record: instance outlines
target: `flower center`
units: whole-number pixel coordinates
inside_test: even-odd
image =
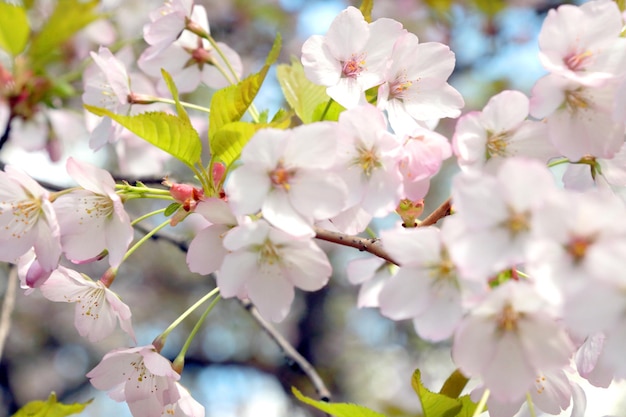
[[[272,184],[276,188],[282,188],[286,191],[289,191],[290,187],[289,181],[294,174],[294,170],[285,168],[280,161],[276,168],[270,172],[269,176]]]
[[[498,317],[497,324],[499,329],[505,331],[517,331],[517,322],[520,317],[521,319],[521,314],[514,310],[510,304],[506,304],[502,310],[500,316]]]
[[[568,91],[565,93],[565,97],[566,105],[568,109],[571,113],[575,112],[578,110],[584,110],[590,107],[591,104],[585,96],[584,98],[583,91],[579,89],[580,90]]]
[[[79,219],[79,225],[86,221],[92,220],[104,217],[104,218],[108,217],[113,213],[114,209],[112,200],[106,196],[102,195],[94,195],[92,196],[84,197],[80,199],[80,203],[82,206],[84,211],[84,215],[81,215]]]
[[[6,225],[4,229],[12,231],[11,236],[19,239],[31,229],[38,219],[41,212],[41,205],[39,200],[32,198],[15,202],[11,202],[8,204],[13,216],[13,221]],[[6,202],[0,202],[0,215],[3,211],[1,207],[6,205]]]
[[[531,215],[527,212],[517,212],[513,209],[509,207],[509,216],[504,225],[509,231],[512,237],[514,237],[519,234],[530,230],[529,219]]]
[[[593,238],[588,237],[574,236],[566,246],[566,250],[572,257],[575,263],[581,262],[585,256],[587,250],[593,243]]]
[[[365,66],[366,62],[365,61],[365,54],[361,54],[359,55],[352,55],[348,61],[343,62],[343,66],[342,71],[343,77],[348,78],[356,78],[362,71],[366,69]]]
[[[486,155],[486,159],[489,159],[494,156],[499,156],[503,157],[507,156],[506,148],[508,144],[507,140],[510,134],[508,131],[507,131],[496,134],[489,133],[487,141]]]
[[[575,53],[575,52],[568,55],[563,59],[564,64],[572,71],[579,71],[584,69],[590,63],[592,55],[592,51],[583,51],[585,52]]]
[[[404,72],[398,75],[394,81],[390,83],[390,87],[389,92],[390,98],[400,99],[404,99],[406,91],[410,89],[414,82],[415,81],[408,80],[406,75]]]
[[[357,148],[358,155],[353,161],[353,165],[356,165],[360,167],[365,175],[369,177],[375,169],[382,166],[375,148],[368,149],[361,145],[360,144]]]
[[[280,256],[279,247],[275,246],[273,242],[268,239],[260,246],[259,251],[259,263],[272,265],[280,262]]]

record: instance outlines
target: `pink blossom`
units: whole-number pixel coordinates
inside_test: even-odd
[[[467,278],[482,281],[503,270],[524,262],[526,248],[530,239],[531,221],[534,214],[539,211],[544,198],[555,190],[554,182],[551,174],[546,167],[536,161],[514,158],[509,158],[502,164],[495,177],[479,172],[470,172],[457,175],[453,181],[452,196],[458,214],[446,218],[443,227],[444,240],[452,258],[459,269],[461,275]]]
[[[522,156],[546,162],[551,158],[560,155],[548,139],[547,127],[544,123],[527,120],[529,109],[529,100],[522,92],[506,90],[492,97],[481,112],[472,112],[463,116],[458,120],[453,138],[453,146],[460,168],[465,171],[486,169],[488,173],[495,173],[506,157]]]
[[[263,129],[256,133],[245,146],[241,154],[241,166],[233,171],[226,183],[225,190],[234,214],[238,215],[255,214],[261,209],[263,217],[275,226],[295,235],[313,235],[312,225],[315,220],[327,219],[338,214],[345,207],[347,190],[345,184],[337,174],[330,170],[334,168],[337,149],[336,125],[330,122],[324,122],[300,126],[291,130]]]
[[[466,376],[480,378],[496,400],[508,403],[518,401],[533,387],[537,375],[560,370],[567,366],[574,347],[565,331],[556,320],[555,313],[531,286],[525,283],[516,281],[508,281],[491,291],[480,305],[472,309],[459,325],[454,336],[452,355],[456,364]]]
[[[447,80],[454,68],[455,60],[454,53],[446,46],[440,43],[434,42],[420,44],[418,39],[413,33],[405,33],[396,40],[391,57],[391,63],[385,74],[385,83],[378,88],[378,107],[387,111],[391,126],[397,134],[405,134],[418,127],[418,120],[422,122],[439,119],[443,117],[458,117],[465,102],[460,93],[448,84]]]
[[[365,258],[352,260],[348,265],[346,271],[347,277],[351,284],[356,285],[361,285],[359,292],[357,304],[359,308],[368,307],[379,307],[379,296],[385,282],[397,272],[393,265],[386,262],[384,259],[376,257]]]
[[[166,406],[162,415],[165,415],[173,417],[205,417],[205,408],[192,397],[188,390],[179,383],[177,381],[175,384],[180,396],[179,400],[175,403]]]
[[[623,24],[621,13],[615,2],[607,1],[591,1],[580,6],[568,5],[562,5],[557,9],[551,9],[545,19],[539,37],[539,45],[540,49],[539,58],[546,69],[551,72],[583,84],[597,86],[623,73],[625,69],[626,59],[626,40],[620,37]]]
[[[151,47],[151,55],[155,55],[174,42],[180,35],[186,25],[186,18],[191,17],[192,10],[194,9],[193,0],[166,0],[163,6],[156,10],[150,13],[150,17],[151,23],[146,24],[143,29],[144,38]]]
[[[46,271],[52,271],[57,267],[61,253],[60,230],[52,204],[49,200],[49,193],[35,181],[22,171],[12,166],[7,166],[4,172],[0,171],[0,261],[9,262],[16,262],[18,257],[23,255],[33,248],[39,264]]]
[[[294,237],[281,230],[272,227],[263,219],[238,226],[230,231],[223,240],[224,247],[230,251],[224,258],[221,268],[217,274],[217,283],[224,298],[237,297],[250,299],[265,318],[277,322],[283,320],[287,314],[294,297],[294,286],[306,291],[316,291],[326,285],[332,269],[324,252],[308,237]]]
[[[408,134],[404,136],[404,144],[402,148],[402,155],[399,164],[400,171],[403,177],[404,191],[405,197],[411,200],[419,200],[423,199],[428,191],[430,183],[430,178],[439,172],[443,161],[451,156],[451,148],[447,138],[437,133],[422,127],[417,127]]]
[[[134,417],[148,417],[159,416],[174,404],[178,403],[181,398],[181,394],[175,382],[180,379],[180,375],[173,370],[171,362],[159,354],[153,345],[131,348],[122,348],[111,351],[105,355],[99,364],[87,374],[92,385],[97,389],[109,391],[109,396],[118,402],[126,401]]]
[[[68,173],[81,185],[82,189],[73,191],[62,195],[55,200],[54,207],[58,217],[61,228],[61,238],[64,252],[71,261],[83,261],[94,258],[106,249],[109,254],[109,262],[111,266],[116,267],[120,264],[133,237],[133,230],[130,224],[130,219],[124,208],[122,200],[115,192],[115,182],[108,172],[92,165],[69,158],[67,162]]]
[[[212,224],[199,231],[191,242],[187,254],[187,261],[190,271],[205,275],[211,274],[219,269],[228,251],[222,244],[224,238],[229,231],[238,224],[236,217],[232,214],[231,210],[227,203],[216,198],[209,198],[198,203],[195,212],[201,215]]]
[[[364,101],[364,91],[383,82],[384,73],[395,41],[404,31],[401,24],[391,19],[380,19],[368,24],[359,10],[351,6],[339,14],[333,21],[325,36],[315,35],[306,40],[302,48],[302,62],[306,76],[313,82],[327,87],[327,94],[344,107],[351,108]]]
[[[383,114],[374,105],[366,104],[343,112],[339,117],[338,130],[338,159],[337,164],[341,170],[340,174],[347,184],[348,191],[347,208],[356,205],[361,207],[369,214],[375,217],[381,217],[393,211],[402,197],[402,179],[398,167],[398,159],[400,152],[400,143],[394,136],[387,131],[387,125]]]
[[[379,296],[379,302],[382,314],[394,320],[412,318],[418,336],[431,341],[440,341],[450,338],[464,313],[461,302],[461,286],[456,274],[455,267],[442,244],[439,229],[434,227],[407,229],[397,229],[383,232],[382,237],[383,246],[392,257],[400,263],[400,270],[384,283]]]
[[[616,86],[611,83],[607,83],[600,87],[589,87],[555,75],[547,75],[540,79],[533,88],[530,103],[530,114],[537,118],[545,118],[548,128],[548,135],[551,142],[561,154],[573,161],[577,161],[588,155],[603,158],[611,158],[621,147],[624,141],[625,124],[613,119],[613,109]]]
[[[243,66],[240,56],[232,48],[221,42],[216,43],[235,72],[236,76],[230,73],[227,63],[208,41],[189,31],[184,30],[177,40],[161,50],[155,52],[154,47],[146,49],[139,59],[138,64],[143,71],[152,76],[161,78],[161,68],[167,70],[173,78],[179,92],[190,92],[195,90],[201,82],[214,89],[220,89],[237,82],[236,77],[241,77],[243,73]],[[205,8],[199,5],[194,5],[191,20],[206,33],[210,33],[209,24]],[[159,81],[159,91],[167,91],[166,87],[162,81]],[[219,68],[225,71],[225,76]]]
[[[81,336],[85,337],[92,342],[98,342],[112,333],[118,320],[122,329],[135,340],[135,337],[131,322],[131,312],[128,306],[120,300],[118,296],[110,290],[100,281],[95,282],[84,275],[60,265],[40,287],[42,294],[51,301],[60,302],[76,303],[75,316],[75,326]]]

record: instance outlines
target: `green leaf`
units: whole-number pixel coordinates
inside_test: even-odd
[[[329,97],[326,93],[326,87],[315,84],[306,78],[303,67],[297,57],[291,57],[291,65],[284,64],[278,65],[276,70],[278,80],[286,100],[299,118],[306,124],[316,121],[313,117],[315,109],[322,103],[328,103]]]
[[[99,116],[107,116],[138,136],[155,146],[163,150],[192,168],[194,164],[200,160],[202,145],[198,133],[188,121],[174,115],[163,112],[149,112],[131,116],[118,115],[106,109],[84,105],[87,110]]]
[[[259,72],[250,76],[236,84],[217,91],[213,96],[211,102],[209,120],[209,141],[212,154],[213,150],[212,140],[216,132],[226,124],[240,120],[256,96],[268,72],[270,67],[276,60],[280,52],[281,44],[281,37],[279,33],[275,40],[272,48],[266,59],[265,64]]]
[[[53,391],[45,402],[38,400],[29,402],[16,412],[12,417],[63,417],[82,412],[86,406],[92,402],[92,400],[82,403],[64,404],[57,401],[56,395]]]
[[[329,102],[321,103],[317,106],[313,113],[313,120],[318,121],[338,121],[340,114],[346,109],[338,103],[332,99],[329,106]]]
[[[82,1],[84,0],[59,0],[55,9],[50,17],[45,23],[40,32],[34,37],[30,48],[29,53],[36,67],[41,67],[48,62],[54,59],[59,52],[60,46],[80,30],[92,22],[104,16],[103,14],[97,12],[96,8],[99,4],[99,0]]]
[[[473,417],[478,404],[472,401],[469,395],[465,395],[458,398],[461,403],[462,407],[459,413],[456,417]],[[483,411],[483,412],[487,410],[486,406]]]
[[[0,4],[0,47],[15,57],[24,50],[30,33],[30,28],[25,9],[17,5],[7,3],[2,1]]]
[[[166,70],[162,68],[161,71],[162,75],[167,86],[175,102],[177,113],[180,118],[184,120],[188,123],[190,122],[189,116],[184,108],[181,104],[179,98],[179,94],[176,86],[170,74]]]
[[[165,217],[168,217],[174,214],[181,206],[181,204],[176,202],[172,203],[165,209],[164,214]]]
[[[354,404],[344,403],[331,403],[315,400],[305,396],[294,387],[292,387],[292,393],[302,402],[312,406],[333,416],[338,417],[385,417],[384,415],[362,406]]]
[[[442,394],[433,393],[423,386],[419,369],[416,369],[411,380],[411,385],[419,397],[422,407],[424,417],[456,417],[459,413],[461,411],[462,405],[459,399],[454,399]]]
[[[374,1],[372,0],[363,0],[360,7],[359,8],[363,15],[366,21],[366,22],[371,23],[372,19],[371,14],[373,9],[373,5]]]

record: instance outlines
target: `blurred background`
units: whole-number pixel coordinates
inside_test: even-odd
[[[450,358],[449,343],[434,345],[418,339],[410,321],[396,323],[382,317],[377,310],[356,308],[358,289],[348,283],[345,273],[347,262],[366,255],[357,251],[320,242],[331,258],[335,271],[329,286],[315,293],[298,292],[289,317],[276,327],[314,365],[332,392],[333,400],[361,403],[389,416],[420,416],[419,402],[409,383],[414,370],[420,367],[425,385],[436,391],[454,368]],[[432,41],[447,43],[457,56],[456,70],[449,82],[465,96],[467,111],[481,108],[492,95],[504,89],[518,89],[528,94],[535,81],[544,73],[537,57],[537,34],[547,10],[564,2],[537,0],[375,0],[373,18],[388,17],[400,21],[423,42]],[[181,381],[196,399],[206,407],[207,417],[290,417],[322,415],[294,400],[289,387],[294,386],[313,398],[316,394],[310,382],[282,352],[235,299],[220,302],[191,346]],[[51,390],[64,402],[94,400],[81,415],[87,417],[130,416],[126,403],[118,403],[92,388],[85,376],[109,350],[132,343],[120,330],[95,346],[80,337],[74,327],[74,305],[49,302],[36,292],[26,297],[19,288],[10,331],[0,366],[0,417],[9,416],[28,401],[47,398]],[[243,58],[245,74],[259,70],[278,31],[284,36],[280,62],[288,63],[291,56],[299,57],[302,44],[312,34],[324,34],[337,13],[351,4],[358,7],[360,3],[335,0],[197,0],[206,7],[213,37],[231,46]],[[113,288],[132,309],[138,345],[148,344],[189,306],[215,286],[213,278],[189,273],[182,250],[163,239],[149,241],[121,267]],[[160,0],[106,0],[101,7],[111,15],[110,25],[97,21],[69,41],[66,49],[73,54],[68,65],[81,68],[89,50],[96,50],[107,32],[115,35],[106,39],[114,49],[129,44],[137,57],[146,46],[140,38],[149,13],[161,5]],[[70,155],[116,170],[114,154],[110,148],[94,154],[87,148],[88,133],[79,127],[65,142],[57,162],[51,162],[49,149],[33,151],[10,139],[0,151],[0,162],[17,164],[36,178],[63,186],[71,183],[65,172],[65,159]],[[273,69],[255,102],[259,109],[269,109],[270,116],[285,104]],[[426,202],[426,214],[448,197],[450,176],[455,172],[454,162],[449,160],[433,185]],[[597,407],[593,415],[626,415],[626,408],[611,391],[588,390]],[[162,353],[173,360],[199,316],[199,311],[171,334]],[[178,241],[188,239],[196,226],[187,222],[163,233]],[[47,0],[33,4],[32,21],[43,20],[55,2]],[[77,96],[65,99],[62,106],[73,106],[78,119],[82,118],[80,99],[82,83],[74,80]],[[204,88],[185,99],[209,106],[211,90]],[[166,164],[166,171],[180,180],[188,179],[177,163]],[[83,265],[81,271],[98,278],[107,266]],[[0,295],[6,293],[8,266],[0,264]],[[455,121],[443,120],[437,130],[451,138]],[[384,219],[375,228],[389,227],[396,219]],[[138,214],[147,212],[145,205],[129,208]]]

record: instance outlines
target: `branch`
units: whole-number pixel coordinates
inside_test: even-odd
[[[449,198],[445,201],[436,209],[430,214],[421,222],[420,222],[418,227],[423,227],[433,225],[442,218],[447,216],[451,214],[451,198]]]
[[[379,239],[371,238],[366,238],[358,236],[349,235],[338,232],[334,232],[316,227],[314,227],[317,239],[323,240],[341,245],[355,248],[361,251],[368,252],[385,260],[396,265],[400,264],[392,258],[382,247],[382,245]]]
[[[240,300],[243,306],[270,337],[281,349],[286,356],[295,362],[309,379],[314,386],[319,397],[323,401],[329,402],[332,395],[315,369],[278,331],[273,325],[265,320],[260,314],[254,305],[248,300]]]

